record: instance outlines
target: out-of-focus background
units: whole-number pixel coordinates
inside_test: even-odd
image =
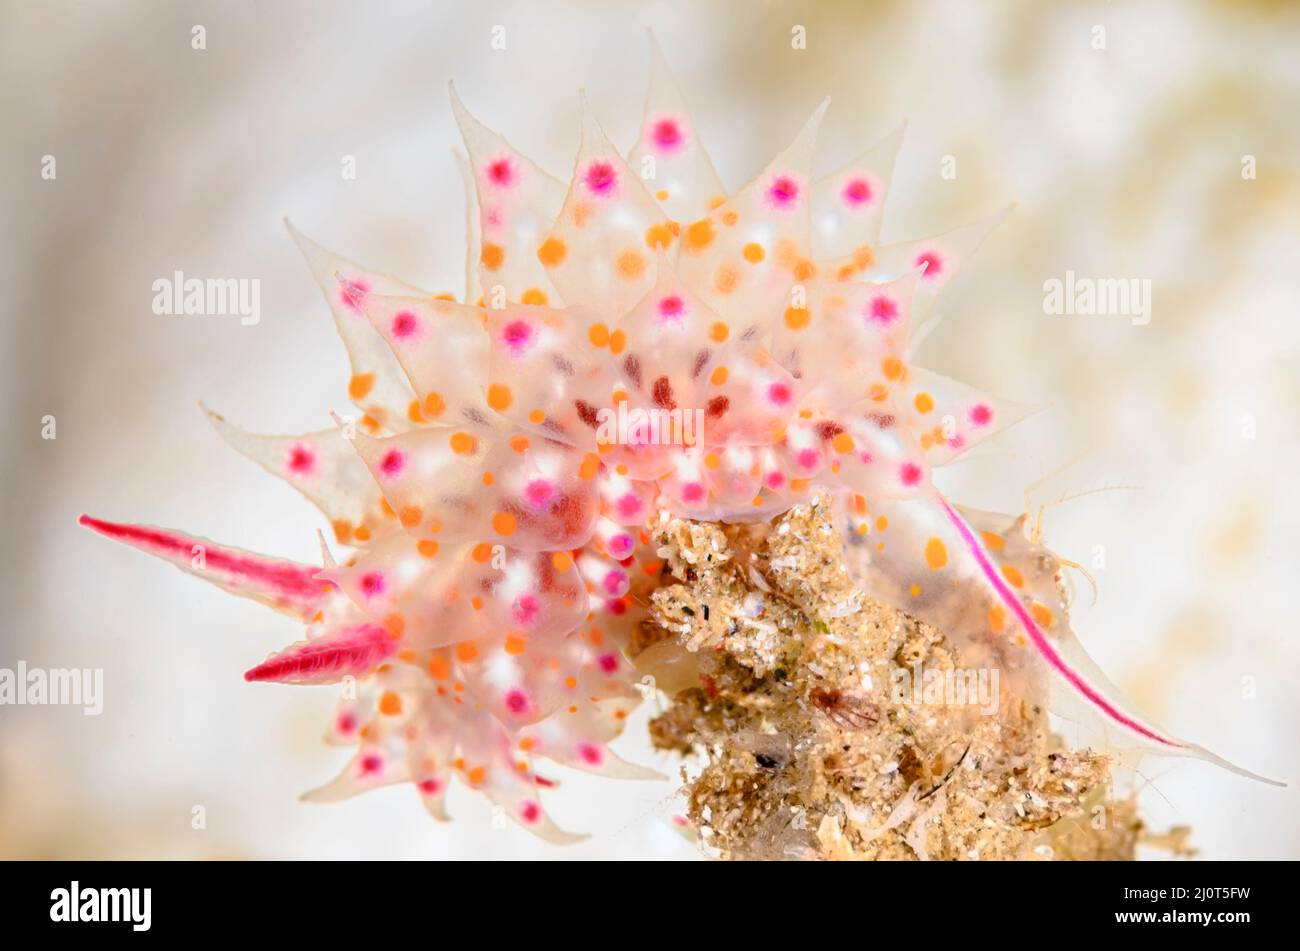
[[[458,140],[444,90],[452,77],[473,111],[556,174],[567,174],[576,146],[580,86],[615,140],[630,146],[639,125],[648,56],[644,28],[655,29],[726,183],[739,187],[785,144],[825,94],[834,98],[822,135],[823,172],[909,119],[886,218],[885,240],[926,236],[1018,203],[939,304],[945,318],[917,355],[928,366],[1049,410],[944,477],[959,501],[1018,512],[1023,488],[1048,475],[1035,500],[1125,484],[1050,509],[1047,542],[1091,570],[1101,591],[1095,607],[1081,584],[1076,625],[1086,645],[1144,710],[1176,732],[1293,786],[1278,791],[1192,761],[1145,761],[1143,805],[1154,827],[1187,822],[1203,856],[1297,858],[1300,694],[1296,601],[1300,535],[1300,9],[1282,2],[664,2],[385,3],[1,2],[0,21],[3,456],[0,666],[103,668],[106,706],[97,718],[68,707],[0,707],[0,857],[692,857],[694,849],[669,829],[674,783],[621,783],[569,773],[548,802],[561,825],[594,833],[583,845],[555,850],[511,825],[494,829],[486,804],[464,791],[452,795],[453,825],[430,822],[410,789],[385,789],[330,808],[297,803],[295,795],[334,774],[343,756],[319,743],[334,691],[245,685],[241,672],[299,634],[295,624],[78,529],[78,512],[171,526],[252,549],[312,560],[322,519],[298,495],[225,447],[198,412],[199,399],[256,432],[320,429],[330,409],[345,410],[346,364],[323,302],[281,224],[283,216],[340,253],[439,292],[462,287],[463,199],[451,152]],[[151,283],[179,269],[191,276],[260,278],[262,322],[155,316]],[[1045,315],[1043,283],[1066,274],[1152,280],[1152,319]],[[648,750],[642,711],[616,748],[675,776],[677,764]],[[54,416],[57,439],[42,439],[44,417]],[[791,48],[795,27],[806,29],[806,49]]]

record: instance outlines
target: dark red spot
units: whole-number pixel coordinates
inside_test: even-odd
[[[845,431],[843,426],[832,421],[825,421],[818,424],[817,431],[819,438],[823,440],[831,440]]]
[[[584,400],[579,399],[575,401],[575,409],[580,419],[584,424],[593,429],[598,428],[599,422],[597,410]]]
[[[715,419],[722,417],[728,411],[730,404],[729,398],[725,396],[717,396],[709,400],[706,406],[706,418]]]
[[[667,376],[661,376],[654,381],[652,388],[652,399],[656,405],[671,411],[677,407],[671,383]]]

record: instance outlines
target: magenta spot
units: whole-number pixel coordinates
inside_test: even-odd
[[[515,716],[519,717],[527,715],[532,707],[531,702],[526,692],[517,688],[508,691],[505,695],[504,702],[508,711]]]
[[[608,549],[611,556],[620,561],[630,556],[634,546],[634,542],[631,536],[625,533],[621,533],[615,535],[610,538],[607,544]]]
[[[642,503],[639,497],[633,493],[629,492],[620,497],[617,501],[616,506],[618,512],[621,517],[628,518],[632,518],[638,515],[642,508]]]
[[[923,280],[932,280],[938,277],[944,270],[944,263],[942,258],[936,251],[927,251],[918,255],[914,263],[916,267],[924,267],[922,276]]]
[[[786,480],[784,474],[779,471],[773,471],[768,474],[765,481],[769,489],[778,490],[785,484]]]
[[[701,483],[695,482],[691,482],[686,484],[682,487],[681,496],[683,501],[689,504],[695,504],[703,501],[705,494],[705,488]]]
[[[442,789],[442,785],[438,779],[434,778],[428,778],[421,781],[417,784],[421,793],[427,796],[433,796],[438,794]]]
[[[362,757],[360,761],[360,770],[363,776],[370,776],[376,774],[382,770],[383,764],[383,758],[377,754],[371,753]]]
[[[796,462],[802,468],[808,470],[814,469],[820,463],[821,455],[817,450],[810,448],[806,448],[796,453]]]
[[[868,310],[869,316],[872,321],[886,326],[892,323],[898,316],[898,307],[896,301],[884,294],[878,294],[871,299]]]
[[[405,458],[403,453],[399,450],[395,449],[390,449],[382,458],[380,462],[380,470],[387,478],[394,478],[400,474],[405,464]]]
[[[768,197],[771,203],[778,208],[785,209],[792,208],[798,201],[800,190],[797,180],[790,175],[780,175],[773,180],[768,190]]]
[[[527,349],[536,334],[530,324],[522,320],[516,320],[506,325],[502,332],[502,340],[516,357],[521,356]]]
[[[665,152],[671,152],[677,150],[683,144],[684,134],[678,119],[669,117],[659,119],[651,124],[650,137],[660,151]]]
[[[364,595],[368,598],[376,597],[382,594],[386,588],[386,584],[383,574],[376,572],[371,572],[363,575],[360,580],[361,589]]]
[[[409,311],[402,311],[394,316],[391,327],[393,336],[399,339],[407,339],[414,335],[419,329],[419,322],[417,316]]]
[[[868,204],[873,199],[873,190],[869,181],[864,178],[853,178],[846,183],[842,193],[845,203],[855,208]]]
[[[663,297],[659,302],[658,307],[659,313],[662,318],[669,319],[679,318],[683,313],[685,309],[684,301],[679,295],[673,294]]]
[[[502,157],[492,161],[486,166],[485,170],[488,181],[496,187],[508,187],[514,183],[516,175],[514,165],[509,157]]]
[[[597,664],[604,673],[613,675],[619,668],[619,663],[618,656],[612,652],[600,655],[597,659]]]
[[[617,182],[617,174],[613,165],[606,161],[595,161],[588,166],[584,178],[587,187],[594,194],[604,198],[614,192]]]
[[[369,283],[362,279],[355,278],[351,279],[343,279],[339,281],[339,287],[340,301],[348,308],[357,313],[361,313],[361,303],[370,290]]]
[[[902,484],[909,487],[913,487],[919,484],[922,478],[923,473],[921,467],[912,462],[906,462],[900,466],[899,474]]]
[[[768,398],[774,405],[783,406],[790,402],[792,395],[789,386],[782,382],[775,382],[770,385],[768,389]]]
[[[628,579],[626,573],[620,570],[609,570],[602,580],[602,584],[606,592],[612,597],[617,597],[622,595],[626,591]]]
[[[604,755],[600,747],[594,744],[588,743],[582,743],[577,746],[577,753],[581,760],[588,765],[593,766],[600,766],[604,760]]]
[[[529,824],[534,824],[541,818],[541,809],[538,803],[531,801],[525,801],[520,803],[518,809],[521,820]]]
[[[524,490],[524,497],[533,508],[539,509],[546,505],[555,495],[555,486],[546,479],[534,479],[527,484]]]
[[[542,610],[541,603],[535,595],[528,593],[524,593],[517,597],[512,605],[512,615],[516,623],[526,626],[531,626],[536,620]]]
[[[301,443],[296,443],[287,448],[285,466],[290,474],[299,478],[311,475],[315,468],[316,456],[314,450],[311,446]]]
[[[357,721],[355,716],[349,711],[341,712],[336,721],[336,731],[343,735],[350,735],[357,727]]]
[[[971,408],[969,414],[971,421],[974,425],[982,427],[990,424],[993,418],[993,410],[986,404],[980,403]]]

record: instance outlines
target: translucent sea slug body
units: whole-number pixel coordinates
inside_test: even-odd
[[[1030,543],[1017,520],[955,509],[933,489],[928,474],[1025,413],[910,363],[908,342],[939,292],[995,222],[969,226],[932,239],[878,247],[881,212],[902,130],[830,176],[812,177],[813,147],[824,104],[786,150],[740,192],[726,194],[657,50],[641,138],[625,160],[585,108],[581,145],[568,190],[452,102],[470,156],[470,262],[465,302],[432,295],[336,256],[293,232],[328,300],[352,365],[349,394],[362,413],[359,422],[294,437],[250,435],[211,414],[222,437],[314,501],[355,556],[337,565],[323,544],[323,567],[279,561],[169,531],[82,518],[84,524],[305,622],[307,637],[247,672],[246,679],[323,685],[356,678],[327,735],[357,750],[337,778],[307,797],[331,800],[381,785],[410,782],[439,819],[451,776],[482,792],[520,824],[557,842],[567,839],[540,807],[539,758],[612,776],[653,776],[608,749],[640,695],[625,649],[661,569],[645,527],[662,512],[713,522],[766,520],[819,493],[836,497],[863,587],[981,653],[1021,668],[1014,683],[1032,693],[1049,684],[1080,700],[1119,732],[1157,750],[1215,758],[1125,711],[1069,630],[1053,555]],[[634,428],[612,440],[605,425],[620,413]]]

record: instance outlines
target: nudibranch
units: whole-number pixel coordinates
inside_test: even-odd
[[[863,588],[942,630],[972,652],[1016,667],[1015,682],[1080,701],[1114,731],[1154,750],[1226,762],[1130,713],[1070,631],[1053,555],[1026,537],[1023,520],[958,509],[937,492],[930,474],[1027,412],[911,363],[910,342],[935,299],[998,219],[921,240],[879,245],[882,212],[902,129],[827,176],[814,177],[812,153],[824,102],[786,149],[740,191],[726,191],[653,41],[652,79],[640,138],[626,156],[612,144],[584,103],[580,149],[567,187],[450,99],[468,151],[469,261],[464,299],[432,294],[334,255],[291,229],[328,301],[351,363],[348,393],[360,416],[299,437],[252,435],[211,414],[216,429],[233,447],[287,481],[320,508],[349,557],[337,563],[322,540],[322,566],[290,563],[167,530],[81,518],[84,525],[304,622],[306,637],[247,671],[248,681],[346,685],[327,739],[356,749],[339,776],[307,797],[327,801],[383,785],[413,782],[430,813],[441,819],[451,778],[487,795],[509,818],[553,841],[568,841],[540,805],[542,759],[618,778],[657,775],[620,759],[608,748],[642,694],[625,649],[662,570],[646,527],[662,513],[725,522],[767,520],[816,494],[835,498]]]

